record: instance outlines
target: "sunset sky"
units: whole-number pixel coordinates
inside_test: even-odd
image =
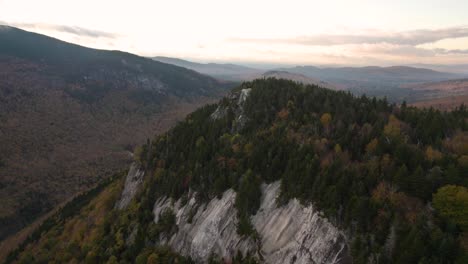
[[[41,0],[0,0],[0,23],[44,34],[90,47],[122,50],[146,56],[168,56],[203,61],[258,63],[336,65],[392,65],[421,63],[438,64],[468,64],[468,1],[452,0],[329,0],[325,1],[297,0],[280,1],[246,0],[227,1],[219,0],[156,1],[136,0],[129,1],[115,0]]]

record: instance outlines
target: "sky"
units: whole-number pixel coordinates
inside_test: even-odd
[[[468,64],[468,0],[330,0],[317,1],[313,0],[234,0],[169,0],[165,1],[153,0],[40,0],[0,0],[0,23],[44,34],[67,41],[94,48],[121,50],[145,56],[170,56],[204,62],[231,62],[310,65],[371,65],[442,64]]]

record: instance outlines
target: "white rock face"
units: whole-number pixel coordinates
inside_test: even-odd
[[[348,256],[346,239],[341,232],[324,218],[320,216],[320,212],[313,209],[312,205],[306,207],[302,206],[298,200],[290,200],[288,204],[277,208],[275,200],[279,193],[280,181],[272,184],[263,186],[263,197],[260,209],[255,216],[252,217],[252,223],[260,235],[262,244],[261,251],[266,263],[345,263],[350,262]]]
[[[239,97],[237,105],[240,107],[242,106],[242,105],[246,100],[251,91],[251,88],[246,88],[248,89],[242,89]]]
[[[175,250],[185,256],[191,256],[196,262],[206,262],[212,253],[229,259],[240,250],[245,254],[251,248],[255,248],[251,240],[244,240],[237,234],[236,229],[237,219],[234,205],[236,193],[232,190],[228,190],[223,195],[221,199],[213,199],[208,204],[200,205],[197,209],[194,195],[185,206],[181,206],[181,199],[174,203],[171,199],[163,198],[157,201],[154,208],[155,222],[157,223],[159,219],[159,215],[167,208],[172,208],[176,216],[176,222],[178,229],[177,233],[171,237],[167,243]],[[189,218],[192,212],[192,219]]]
[[[159,220],[160,213],[167,208],[172,208],[176,215],[177,232],[170,238],[162,241],[183,255],[192,257],[196,262],[205,263],[212,253],[222,257],[226,260],[230,260],[239,250],[244,255],[248,252],[255,254],[266,263],[351,263],[345,236],[335,227],[320,215],[318,211],[314,211],[312,206],[304,207],[296,200],[292,200],[285,206],[277,207],[275,200],[279,192],[280,182],[262,186],[262,198],[261,207],[251,220],[260,237],[259,245],[250,238],[246,239],[240,238],[236,231],[237,213],[234,205],[236,193],[232,190],[225,191],[221,199],[213,199],[209,203],[197,206],[194,194],[186,205],[181,206],[181,199],[175,202],[170,199],[162,198],[156,202],[154,207],[155,223]]]
[[[235,112],[236,116],[236,119],[233,128],[233,132],[237,132],[241,130],[247,122],[247,118],[245,114],[244,108],[244,104],[248,97],[251,91],[251,87],[246,89],[242,89],[237,103],[237,108]]]
[[[140,184],[142,183],[144,176],[144,171],[140,170],[140,167],[135,163],[133,163],[130,167],[128,174],[127,173],[124,189],[122,193],[121,197],[118,202],[117,200],[116,207],[118,209],[123,209],[128,205],[135,195],[138,189]]]
[[[232,108],[236,115],[236,124],[241,128],[246,121],[245,119],[243,105],[244,103],[247,99],[252,89],[250,88],[246,88],[248,89],[242,89],[239,94],[235,93],[231,94],[229,97],[232,102],[236,104],[231,106],[230,105],[227,109],[226,106],[220,105],[217,108],[210,116],[213,120],[217,120],[225,117],[228,112],[228,108]]]

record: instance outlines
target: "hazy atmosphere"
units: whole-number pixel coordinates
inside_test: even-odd
[[[205,62],[210,61],[287,64],[350,65],[394,65],[423,63],[428,64],[458,64],[468,61],[468,2],[456,0],[416,0],[412,1],[354,0],[308,1],[301,0],[283,1],[218,1],[212,0],[190,1],[151,1],[141,0],[129,1],[113,0],[93,1],[89,0],[73,1],[46,0],[42,1],[13,0],[0,0],[0,23],[52,36],[63,40],[97,48],[122,50],[146,56],[162,56],[177,57]]]

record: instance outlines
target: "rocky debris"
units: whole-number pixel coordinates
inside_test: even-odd
[[[139,187],[139,186],[143,181],[144,175],[144,171],[140,169],[140,166],[135,163],[133,163],[130,167],[129,171],[126,177],[124,189],[122,193],[121,198],[117,201],[116,206],[117,209],[123,209],[128,205],[135,195]]]
[[[250,238],[242,238],[237,233],[236,226],[238,221],[237,212],[234,206],[236,193],[231,189],[225,192],[220,200],[216,198],[205,204],[198,204],[195,198],[195,194],[191,194],[187,203],[183,206],[181,199],[175,201],[164,197],[157,200],[154,207],[155,222],[159,221],[159,215],[167,208],[172,208],[176,215],[177,232],[171,238],[164,238],[161,243],[167,244],[182,255],[189,256],[197,262],[202,263],[206,262],[211,255],[218,255],[228,261],[239,251],[245,254],[249,252],[255,254],[268,263],[350,263],[351,259],[349,255],[346,238],[341,231],[334,226],[310,205],[305,207],[295,199],[284,206],[278,207],[276,203],[276,198],[279,193],[280,181],[262,186],[262,200],[260,209],[251,219],[253,225],[257,231],[260,239],[258,244]]]

